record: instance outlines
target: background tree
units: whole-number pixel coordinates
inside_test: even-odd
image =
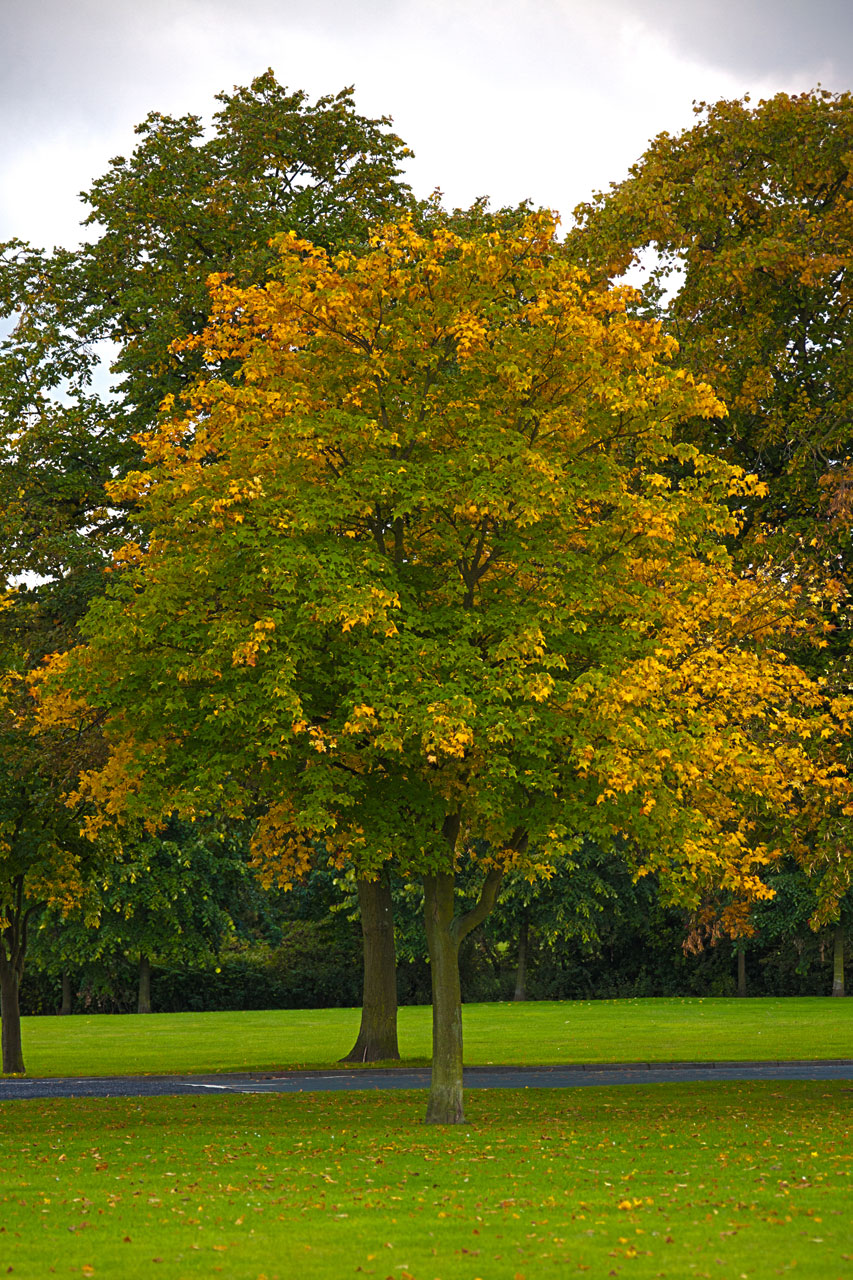
[[[421,235],[407,219],[380,232],[366,255],[337,255],[285,236],[275,278],[262,289],[215,280],[211,325],[187,345],[207,366],[181,408],[145,439],[148,468],[115,488],[139,508],[140,537],[117,554],[111,596],[94,603],[85,624],[87,644],[52,663],[44,720],[99,716],[111,758],[81,780],[79,795],[94,806],[93,830],[114,818],[245,810],[248,796],[268,804],[254,842],[256,860],[286,884],[306,873],[319,837],[336,863],[373,876],[390,858],[423,881],[433,989],[433,1080],[427,1119],[445,1124],[463,1119],[459,945],[492,908],[505,869],[544,875],[567,851],[567,833],[582,829],[605,845],[618,839],[634,872],[655,871],[668,893],[696,898],[708,878],[747,899],[763,893],[759,873],[774,851],[753,836],[757,813],[787,821],[806,795],[844,804],[847,780],[818,747],[846,713],[779,651],[785,636],[815,629],[771,568],[735,575],[720,540],[736,529],[726,501],[753,488],[743,474],[671,438],[681,417],[721,412],[710,390],[667,364],[671,341],[626,313],[625,295],[590,292],[556,250],[551,222],[535,216],[517,233]],[[456,915],[453,877],[463,857],[480,864],[477,904]],[[771,720],[772,735],[751,732]]]
[[[17,619],[11,594],[0,598],[0,1019],[2,1023],[2,1073],[24,1073],[20,1015],[20,985],[31,937],[41,911],[50,904],[60,914],[68,912],[81,896],[87,867],[106,857],[109,841],[92,842],[80,835],[80,816],[69,809],[62,799],[69,780],[84,766],[96,763],[72,734],[35,731],[32,702],[26,688],[27,665],[16,638]]]
[[[292,228],[326,246],[364,245],[370,221],[412,203],[400,169],[409,152],[384,119],[371,119],[357,112],[350,88],[311,102],[304,92],[286,90],[269,70],[247,86],[222,94],[210,128],[196,114],[176,118],[154,111],[137,128],[139,142],[129,157],[117,157],[84,194],[93,239],[75,248],[45,253],[16,241],[0,247],[0,316],[15,318],[15,327],[0,345],[0,565],[6,576],[38,575],[39,585],[20,593],[33,634],[24,643],[31,664],[73,642],[74,627],[91,599],[104,590],[104,566],[125,537],[127,505],[106,496],[105,483],[142,463],[134,432],[152,427],[163,397],[186,386],[202,364],[196,353],[170,351],[173,339],[202,331],[209,313],[208,273],[228,269],[242,285],[262,281],[274,256],[269,237]],[[387,931],[375,933],[385,917],[376,900],[369,907],[372,926],[364,963],[381,965],[388,946]],[[392,1057],[387,1040],[396,1009],[383,1009],[369,1051]],[[380,971],[366,978],[370,990],[386,991]],[[362,886],[365,901],[382,892],[378,881]],[[104,363],[112,359],[112,387],[108,388]]]
[[[712,383],[729,412],[684,423],[679,436],[758,475],[765,486],[748,498],[734,549],[741,564],[749,565],[772,549],[786,563],[792,590],[798,590],[797,576],[814,572],[841,585],[829,615],[836,624],[823,651],[794,649],[797,660],[842,692],[850,688],[849,634],[851,477],[850,464],[853,399],[853,316],[850,305],[853,276],[853,168],[853,96],[818,90],[798,95],[778,94],[753,106],[749,99],[698,105],[696,126],[677,136],[659,135],[623,181],[576,211],[577,225],[568,240],[572,257],[586,263],[599,283],[619,278],[629,268],[643,267],[646,278],[639,310],[658,318],[679,343],[678,364]],[[820,840],[825,895],[839,902],[850,889],[847,827],[840,821],[831,837]],[[803,829],[804,857],[814,865],[815,840]]]
[[[73,910],[60,917],[53,911],[45,912],[34,940],[34,959],[42,968],[61,974],[69,970],[110,971],[130,957],[138,972],[137,1013],[151,1013],[151,961],[199,966],[216,954],[235,929],[232,912],[236,913],[243,897],[243,885],[249,873],[244,842],[208,824],[190,825],[172,822],[161,835],[125,834],[112,860],[85,879],[82,896]]]
[[[539,879],[531,880],[516,872],[506,876],[502,884],[500,900],[486,927],[515,947],[517,960],[513,999],[520,1002],[527,998],[528,968],[532,952],[538,943],[550,948],[560,948],[573,943],[589,953],[600,943],[599,924],[605,908],[618,891],[608,871],[618,868],[624,878],[624,862],[605,852],[588,840],[580,838],[571,853],[559,863],[547,880]]]
[[[584,260],[598,278],[613,279],[639,263],[645,266],[644,304],[680,343],[679,363],[712,383],[729,412],[688,423],[683,431],[700,445],[758,475],[766,486],[746,507],[760,519],[746,521],[739,534],[741,540],[785,532],[787,546],[811,546],[827,520],[827,483],[834,480],[848,452],[853,388],[849,299],[853,246],[850,217],[853,98],[820,90],[795,96],[780,94],[753,107],[748,99],[698,105],[696,126],[677,136],[659,135],[622,182],[576,211],[577,225],[568,238],[572,254]]]

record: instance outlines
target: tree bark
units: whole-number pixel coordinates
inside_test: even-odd
[[[844,958],[845,928],[840,922],[836,927],[834,935],[833,958],[833,973],[832,996],[844,997],[845,993],[844,972]]]
[[[64,971],[61,976],[61,1006],[59,1011],[60,1015],[65,1016],[71,1015],[73,1006],[73,994],[69,975]]]
[[[425,922],[431,970],[433,1013],[433,1043],[431,1085],[426,1116],[427,1124],[460,1124],[465,1122],[463,1100],[463,1047],[459,966],[459,948],[463,939],[482,922],[494,905],[502,879],[502,872],[494,867],[486,875],[477,904],[461,916],[454,917],[454,897],[455,877],[451,872],[424,876]],[[445,819],[443,835],[454,852],[461,824],[459,817],[452,815]],[[522,847],[523,833],[518,833],[516,847]]]
[[[526,980],[529,934],[529,915],[525,909],[520,929],[518,947],[518,961],[514,997],[514,1001],[521,1002],[526,1001]]]
[[[453,928],[454,877],[451,873],[424,877],[426,931],[431,968],[433,1041],[431,1084],[426,1120],[430,1124],[464,1124],[463,1087],[463,1044],[461,1010],[461,990],[459,972],[459,941]]]
[[[746,953],[742,946],[737,949],[737,993],[738,997],[746,997],[747,993],[746,964]]]
[[[7,924],[0,934],[0,1047],[3,1074],[26,1074],[23,1060],[19,993],[27,946],[28,923],[36,907],[25,905],[24,876],[17,876],[11,884],[11,900],[0,904],[0,915],[6,918]]]
[[[0,1018],[2,1022],[2,1074],[25,1074],[25,1069],[22,1050],[21,1023],[19,997],[20,979],[21,975],[16,965],[10,961],[3,946],[0,942]]]
[[[152,1013],[150,980],[151,976],[150,961],[148,956],[141,954],[139,961],[139,981],[137,1014],[148,1014]]]
[[[396,953],[395,948],[393,906],[390,884],[387,875],[381,874],[376,880],[358,879],[357,885],[363,940],[364,983],[361,1022],[357,1039],[351,1051],[341,1062],[371,1062],[399,1059],[397,1019]]]

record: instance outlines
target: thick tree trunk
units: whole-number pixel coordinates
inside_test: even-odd
[[[364,947],[364,981],[361,1023],[357,1039],[352,1051],[340,1061],[373,1062],[399,1058],[397,1018],[396,955],[395,948],[393,906],[390,883],[386,875],[380,875],[376,880],[358,879],[357,886]]]
[[[452,873],[424,877],[426,929],[431,968],[433,1019],[432,1075],[426,1122],[436,1124],[464,1124],[463,1089],[463,1047],[459,966],[459,940],[453,927],[454,879]]]
[[[145,955],[140,955],[139,966],[138,1005],[137,1010],[138,1014],[148,1014],[152,1013],[151,1000],[151,989],[150,982],[151,978],[150,959]]]
[[[739,997],[746,997],[747,993],[746,964],[746,954],[743,947],[739,947],[737,953],[737,993]]]
[[[0,936],[0,1021],[2,1025],[0,1032],[0,1054],[3,1074],[25,1074],[25,1067],[23,1059],[19,992],[27,946],[28,925],[36,906],[25,904],[24,877],[19,875],[12,882],[10,899],[0,903],[0,915],[8,921]]]
[[[529,916],[525,910],[519,933],[517,970],[514,997],[514,1001],[521,1002],[526,1001],[526,979],[529,936]]]
[[[61,1005],[59,1013],[63,1016],[71,1015],[73,1006],[73,996],[70,978],[66,971],[61,974]]]
[[[835,929],[833,952],[833,974],[832,995],[841,997],[845,996],[844,971],[844,955],[845,933],[844,927],[840,922]]]
[[[20,974],[19,967],[10,961],[0,941],[0,1018],[2,1022],[2,1074],[24,1074],[25,1070],[22,1049],[20,1006],[19,1002]]]

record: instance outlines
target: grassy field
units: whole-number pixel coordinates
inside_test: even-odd
[[[468,1064],[751,1059],[853,1057],[853,1001],[828,998],[776,999],[658,999],[465,1005],[464,1010],[465,1059]],[[44,1017],[24,1019],[24,1054],[29,1075],[106,1075],[123,1073],[200,1072],[330,1065],[347,1052],[356,1038],[359,1010],[327,1009],[198,1014]],[[399,1022],[401,1054],[408,1063],[427,1063],[430,1053],[431,1009],[423,1006],[401,1008]]]
[[[422,1126],[423,1094],[294,1095],[19,1102],[0,1103],[0,1203],[0,1269],[24,1280],[60,1275],[180,1280],[221,1274],[231,1280],[361,1280],[531,1280],[587,1273],[592,1277],[713,1277],[719,1280],[761,1280],[779,1275],[845,1280],[852,1276],[850,1088],[839,1082],[668,1085],[587,1090],[470,1093],[467,1101],[471,1128],[433,1130]]]

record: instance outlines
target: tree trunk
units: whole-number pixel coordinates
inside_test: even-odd
[[[844,955],[845,933],[844,927],[840,922],[836,927],[834,935],[833,958],[833,973],[832,996],[845,996],[844,975]]]
[[[529,916],[527,911],[524,912],[520,929],[518,947],[518,960],[514,1001],[521,1002],[526,1001],[526,979],[529,931]]]
[[[477,904],[459,917],[454,917],[454,894],[455,878],[452,872],[424,876],[425,922],[431,970],[433,1013],[433,1042],[431,1086],[425,1120],[430,1124],[464,1124],[463,1091],[463,1050],[459,961],[459,947],[464,938],[483,921],[494,905],[502,879],[502,872],[494,867],[486,874]],[[459,815],[449,815],[444,821],[443,832],[453,858],[461,825]],[[514,847],[520,850],[526,842],[526,835],[519,831],[514,838]]]
[[[459,940],[453,927],[454,877],[451,873],[424,877],[426,931],[430,958],[433,1014],[432,1023],[433,1036],[431,1086],[425,1122],[433,1124],[464,1124],[463,1089],[463,1046],[459,965]]]
[[[356,1043],[348,1055],[340,1061],[367,1062],[399,1059],[397,1024],[396,954],[395,950],[393,904],[390,885],[387,875],[381,874],[376,880],[358,879],[357,885],[363,940],[364,983],[361,1022]]]
[[[140,1014],[148,1014],[152,1013],[150,979],[151,979],[150,960],[147,955],[140,955],[139,968],[138,1006],[136,1011]]]
[[[24,876],[14,877],[10,885],[11,893],[10,899],[0,903],[0,915],[8,921],[0,936],[0,1052],[2,1059],[2,1073],[7,1074],[25,1074],[25,1067],[23,1059],[19,992],[27,947],[28,927],[31,916],[37,909],[36,904],[26,905],[24,890]]]
[[[61,1005],[59,1013],[63,1016],[71,1015],[73,1004],[73,994],[69,975],[64,971],[61,976]]]
[[[738,997],[746,997],[747,993],[746,964],[746,955],[744,947],[740,946],[737,951],[737,991]]]
[[[2,1074],[25,1074],[25,1068],[22,1051],[21,1023],[19,997],[20,979],[21,975],[18,966],[10,961],[0,940],[0,1018],[2,1025],[0,1036],[2,1040]]]

